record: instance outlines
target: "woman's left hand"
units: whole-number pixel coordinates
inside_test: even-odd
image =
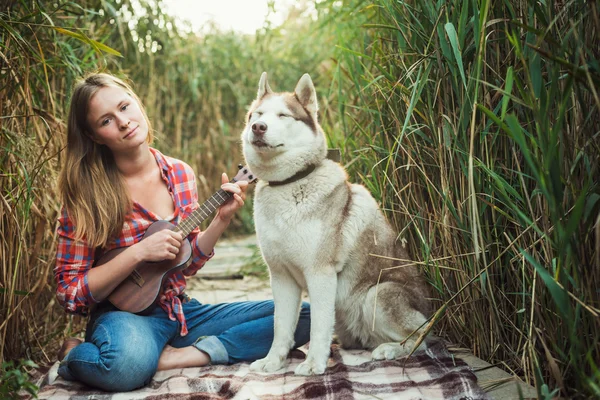
[[[248,181],[241,181],[233,183],[229,182],[229,179],[226,173],[222,173],[222,184],[221,189],[222,189],[233,194],[233,197],[222,205],[219,209],[218,213],[218,217],[225,222],[229,223],[236,211],[244,205],[244,201],[246,197],[246,192],[248,185]]]

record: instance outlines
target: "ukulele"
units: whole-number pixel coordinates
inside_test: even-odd
[[[192,248],[189,240],[184,240],[175,259],[156,262],[143,262],[124,280],[118,285],[108,297],[108,301],[120,310],[138,314],[145,314],[150,311],[157,300],[165,280],[171,275],[185,269],[192,261]],[[220,206],[232,197],[231,193],[220,189],[194,211],[176,225],[164,220],[153,222],[145,232],[142,240],[163,229],[170,229],[180,233],[184,238],[197,227]],[[237,175],[230,182],[235,182],[245,180],[251,183],[256,179],[248,167],[240,165]],[[93,266],[103,265],[111,260],[128,247],[120,247],[106,252]]]

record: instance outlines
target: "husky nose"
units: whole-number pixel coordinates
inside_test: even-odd
[[[253,123],[251,127],[254,134],[257,135],[261,136],[265,134],[267,130],[267,124],[261,121],[256,121],[258,122]]]

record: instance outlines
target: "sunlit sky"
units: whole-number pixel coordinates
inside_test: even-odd
[[[189,20],[194,31],[201,30],[207,21],[213,20],[222,30],[233,30],[242,33],[253,34],[259,28],[263,27],[268,11],[268,0],[165,0],[164,2],[167,7],[167,12],[172,15],[184,19]],[[293,3],[294,0],[270,0],[274,2],[276,13],[270,16],[270,21],[276,25],[282,22],[288,5]]]

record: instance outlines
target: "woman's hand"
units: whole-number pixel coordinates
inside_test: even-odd
[[[172,231],[168,229],[164,229],[159,231],[128,247],[111,260],[103,264],[88,270],[88,282],[90,291],[97,301],[101,301],[108,297],[121,282],[136,268],[143,262],[152,262],[175,259],[181,246],[183,239],[181,233]]]
[[[246,192],[248,185],[248,181],[241,181],[233,183],[229,182],[229,179],[226,173],[222,173],[222,184],[221,189],[233,194],[233,198],[224,203],[218,210],[218,218],[227,223],[229,223],[236,211],[244,205],[244,201],[246,197]]]
[[[168,229],[163,229],[149,236],[132,246],[133,248],[135,245],[136,252],[142,261],[156,262],[158,261],[175,259],[180,249],[183,239],[182,234]]]

